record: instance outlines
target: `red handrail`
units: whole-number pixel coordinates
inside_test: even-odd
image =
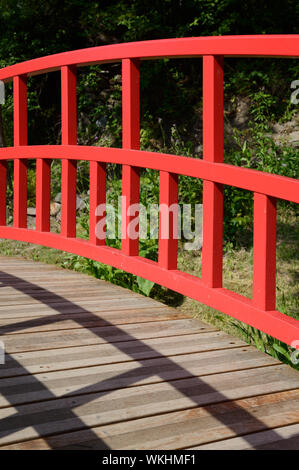
[[[299,321],[275,311],[276,237],[276,197],[299,203],[299,180],[234,166],[223,163],[223,56],[299,57],[299,35],[273,35],[269,36],[235,36],[200,38],[188,38],[141,42],[92,48],[49,56],[14,65],[0,70],[0,81],[14,80],[14,147],[0,149],[0,238],[16,239],[60,249],[102,262],[148,279],[206,304],[290,344],[299,338]],[[106,201],[106,162],[117,163],[123,166],[123,193],[126,197],[127,205],[123,205],[122,228],[124,234],[132,217],[126,213],[128,205],[139,202],[139,168],[150,168],[160,171],[160,203],[170,205],[178,201],[178,174],[186,175],[203,179],[203,254],[201,279],[177,270],[177,241],[172,233],[167,240],[159,234],[159,254],[158,263],[138,256],[138,241],[125,237],[119,250],[107,246],[95,236],[95,226],[99,219],[95,214],[95,208]],[[163,154],[139,151],[139,60],[167,57],[192,57],[203,56],[203,160]],[[76,146],[76,67],[89,64],[122,61],[123,95],[123,149],[80,146]],[[254,229],[253,296],[250,300],[222,287],[222,259],[223,183],[254,192]],[[51,71],[61,69],[62,146],[27,146],[27,76]],[[76,164],[78,160],[90,160],[90,235],[88,241],[76,238]],[[60,234],[50,232],[50,164],[52,159],[62,159],[62,209]],[[27,229],[27,159],[36,159],[36,230]],[[14,160],[14,210],[13,227],[6,226],[6,165],[8,160]]]

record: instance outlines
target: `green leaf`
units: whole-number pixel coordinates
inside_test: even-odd
[[[288,359],[290,359],[290,356],[288,350],[287,350],[281,346],[276,343],[274,343],[273,346],[274,349]]]
[[[137,276],[137,283],[140,290],[143,293],[148,297],[155,283],[153,282]]]

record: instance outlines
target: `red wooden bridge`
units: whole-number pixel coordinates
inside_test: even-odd
[[[299,35],[187,38],[141,42],[92,48],[52,55],[0,69],[0,81],[13,81],[14,105],[14,147],[0,148],[0,238],[19,240],[64,250],[125,270],[183,294],[246,323],[288,344],[299,339],[299,322],[277,311],[275,303],[276,251],[276,199],[299,202],[299,181],[292,179],[223,163],[223,69],[225,57],[266,57],[295,58],[299,56]],[[238,340],[149,299],[98,280],[32,262],[1,258],[0,289],[1,331],[6,350],[6,363],[0,366],[0,447],[5,448],[251,448],[299,448],[299,373]],[[141,60],[165,58],[201,57],[203,64],[203,159],[139,151],[139,68]],[[127,208],[139,200],[139,168],[159,170],[160,203],[168,206],[178,202],[178,174],[203,179],[203,238],[201,279],[177,270],[177,240],[172,232],[166,240],[161,234],[161,214],[158,263],[139,256],[138,240],[129,237],[126,230],[132,218]],[[76,67],[108,62],[122,62],[123,124],[123,149],[80,146],[76,144]],[[222,287],[223,184],[254,192],[254,247],[252,300]],[[27,146],[27,76],[61,70],[61,101],[62,145]],[[106,163],[122,164],[122,191],[126,201],[122,208],[122,232],[124,236],[120,250],[112,248],[96,237],[95,228],[101,217],[96,215],[96,207],[106,201]],[[78,160],[90,161],[90,194],[89,241],[76,237],[76,173]],[[62,161],[61,230],[59,234],[50,231],[50,196],[51,162],[54,158]],[[29,159],[36,159],[36,230],[27,229],[27,163]],[[6,180],[8,160],[14,163],[13,227],[6,224]]]

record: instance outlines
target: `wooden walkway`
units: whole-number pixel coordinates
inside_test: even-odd
[[[0,368],[0,449],[213,449],[299,449],[299,373],[229,335],[160,303],[111,284],[77,273],[30,261],[0,257],[0,310],[1,340],[5,343],[6,361]]]

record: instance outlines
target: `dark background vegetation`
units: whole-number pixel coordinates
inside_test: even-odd
[[[91,2],[80,0],[0,0],[0,67],[41,56],[82,48],[123,42],[165,38],[216,35],[297,33],[299,6],[297,0],[251,0],[244,2],[237,0],[106,0]],[[227,59],[225,65],[225,118],[232,121],[238,103],[243,97],[250,100],[249,122],[246,129],[236,129],[225,141],[225,157],[227,162],[295,177],[295,153],[291,149],[286,156],[281,148],[274,148],[264,135],[274,121],[291,119],[294,108],[290,103],[290,83],[299,77],[299,69],[294,60]],[[141,144],[144,149],[201,157],[202,76],[200,59],[160,60],[142,63],[141,76]],[[78,142],[82,144],[121,146],[121,72],[119,64],[81,68],[78,73]],[[29,144],[60,144],[60,77],[58,72],[29,78]],[[226,187],[226,195],[230,203],[226,205],[225,220],[225,238],[234,244],[242,241],[242,230],[250,225],[251,195]],[[12,145],[12,114],[13,108],[11,87],[7,86],[7,98],[0,121],[0,145]],[[181,190],[181,201],[191,202],[190,193],[198,203],[201,197],[201,184],[185,180],[187,191]],[[88,169],[81,165],[79,169],[78,185],[80,192],[88,189]],[[120,176],[119,169],[111,169],[111,175]]]

